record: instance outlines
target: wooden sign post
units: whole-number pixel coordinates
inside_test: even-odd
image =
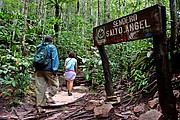
[[[153,43],[155,58],[156,63],[157,83],[159,94],[159,100],[165,120],[177,120],[177,114],[175,98],[173,94],[171,83],[169,65],[167,46],[166,33],[166,18],[165,7],[159,5],[155,5],[155,6],[150,7],[140,11],[121,18],[115,20],[97,27],[93,28],[94,46],[98,46],[117,43],[130,41],[135,40],[146,38],[153,37]]]
[[[166,36],[166,18],[165,7],[161,7],[160,10],[161,11],[160,13],[162,24],[162,34],[157,35],[159,36],[154,36],[153,38],[154,56],[156,64],[156,69],[157,81],[158,79],[157,83],[159,95],[159,101],[162,111],[163,114],[165,118],[165,120],[177,120],[177,114],[175,96],[174,98],[173,92],[170,75],[169,63],[168,56],[168,46]]]

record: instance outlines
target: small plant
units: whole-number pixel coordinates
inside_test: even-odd
[[[16,54],[16,52],[15,51],[14,55],[8,54],[1,57],[0,62],[1,65],[0,70],[0,77],[1,75],[0,84],[0,91],[1,91],[3,95],[7,96],[8,99],[12,105],[15,101],[15,104],[20,103],[17,101],[22,101],[24,98],[27,90],[28,92],[30,88],[31,89],[32,84],[31,83],[31,75],[29,71],[30,71],[29,66],[32,64],[30,64],[31,59],[24,59],[20,54]],[[11,99],[12,98],[14,99]],[[14,101],[11,101],[12,100]]]
[[[148,77],[144,75],[146,74],[144,73],[140,70],[135,70],[135,69],[131,71],[131,73],[132,79],[131,77],[133,84],[132,82],[132,87],[129,87],[129,91],[140,90],[142,87],[147,85],[148,81]]]

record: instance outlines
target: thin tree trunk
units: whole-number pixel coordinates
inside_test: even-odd
[[[3,0],[0,0],[0,11],[1,11],[3,4]]]
[[[96,22],[95,26],[98,26],[100,22],[99,23],[100,12],[99,14],[100,9],[99,0],[98,0],[96,12]]]
[[[28,0],[24,0],[24,9],[23,7],[24,11],[24,24],[23,35],[23,39],[21,40],[22,48],[22,52],[23,56],[26,56],[27,54],[26,50],[25,41],[26,37],[25,39],[26,35],[26,34],[27,20],[28,6]]]
[[[121,13],[124,14],[125,14],[124,10],[125,11],[126,4],[125,0],[123,1],[121,7],[122,5]]]
[[[174,60],[175,62],[174,51],[176,47],[177,41],[177,36],[178,32],[176,31],[178,31],[177,16],[177,9],[175,8],[177,8],[176,4],[177,6],[176,0],[170,0],[170,8],[171,22],[171,31],[170,44],[171,48],[170,46],[171,61],[171,65],[174,66],[175,66],[174,63],[175,63]],[[174,73],[174,68],[173,71]]]
[[[76,13],[77,14],[79,14],[80,8],[80,4],[79,0],[77,0]]]
[[[118,0],[118,13],[122,12],[121,11],[121,4],[120,0]],[[120,17],[120,14],[118,14],[118,17]]]
[[[55,9],[55,13],[56,19],[60,19],[60,5],[58,4],[56,4]],[[56,39],[57,40],[58,40],[58,36],[59,34],[58,35],[59,29],[59,23],[57,21],[54,26],[55,33]]]
[[[166,33],[166,18],[165,7],[163,7],[162,9],[161,7],[162,19],[162,24],[163,34],[158,36],[155,36],[153,42],[154,49],[154,53],[156,65],[157,81],[159,96],[159,100],[163,115],[164,115],[165,120],[177,120],[176,99],[175,101],[175,98],[173,94],[173,91],[171,82],[169,65],[167,44]]]
[[[90,7],[91,5],[90,10],[90,17],[92,17],[94,12],[92,11],[94,10],[93,7],[93,0],[90,0]],[[90,23],[92,27],[93,30],[93,26],[94,26],[92,18],[90,18]]]
[[[80,0],[78,0],[77,3],[77,8],[76,12],[77,12],[76,16],[79,17],[80,15],[80,11],[81,13],[80,9],[81,11],[80,6]],[[74,32],[79,32],[80,30],[80,23],[78,23],[77,28],[78,29]]]
[[[84,31],[85,27],[84,29],[85,26],[83,22],[82,27],[82,35],[81,36],[82,42],[81,46],[84,46],[84,39],[85,41],[84,35],[85,29]]]
[[[42,12],[43,0],[39,0],[38,3],[38,28],[42,27],[41,26],[42,14]]]
[[[13,31],[11,41],[11,43],[9,47],[10,49],[12,45],[12,41],[14,41],[15,37],[16,29],[17,19],[13,20]]]
[[[20,12],[22,12],[22,15],[24,13],[24,9],[26,8],[22,7],[21,6]],[[26,0],[21,0],[21,3],[23,3],[23,6]]]
[[[22,3],[21,0],[17,0],[19,1],[18,4],[18,12],[21,13],[21,9],[23,8],[20,7]]]
[[[44,6],[44,15],[43,22],[43,26],[42,35],[44,33],[46,22],[47,9],[47,6]]]
[[[104,23],[107,23],[110,19],[109,6],[109,0],[104,0]]]
[[[106,95],[108,96],[112,96],[114,93],[113,89],[112,76],[110,71],[108,58],[106,54],[106,51],[103,45],[101,46],[98,47],[98,48],[102,61],[103,68],[104,72],[105,80],[105,87]],[[104,3],[104,16],[105,14],[104,19],[104,23],[108,22],[109,18],[110,20],[110,14],[109,16],[108,10],[109,6],[107,5],[109,5],[109,1],[107,0],[105,0]]]
[[[85,18],[85,11],[86,5],[86,1],[82,0],[82,18],[86,19]],[[84,26],[85,28],[84,23],[83,21],[82,26],[82,30],[81,33],[82,31],[81,35],[82,43],[81,45],[84,46],[84,38],[85,40],[84,35],[84,30],[85,32],[84,28],[85,30]],[[85,21],[85,20],[84,19],[84,21]]]

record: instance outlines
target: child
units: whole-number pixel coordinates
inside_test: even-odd
[[[69,54],[69,56],[70,57],[66,58],[64,65],[65,71],[64,76],[67,81],[68,96],[72,96],[72,92],[71,94],[72,91],[73,83],[77,73],[78,73],[78,67],[75,53],[71,51]]]

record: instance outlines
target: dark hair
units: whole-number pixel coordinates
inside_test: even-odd
[[[71,58],[75,58],[76,56],[76,54],[72,51],[69,52],[69,57]]]
[[[48,35],[47,35],[44,40],[46,42],[52,42],[53,41],[53,37],[52,37]]]

